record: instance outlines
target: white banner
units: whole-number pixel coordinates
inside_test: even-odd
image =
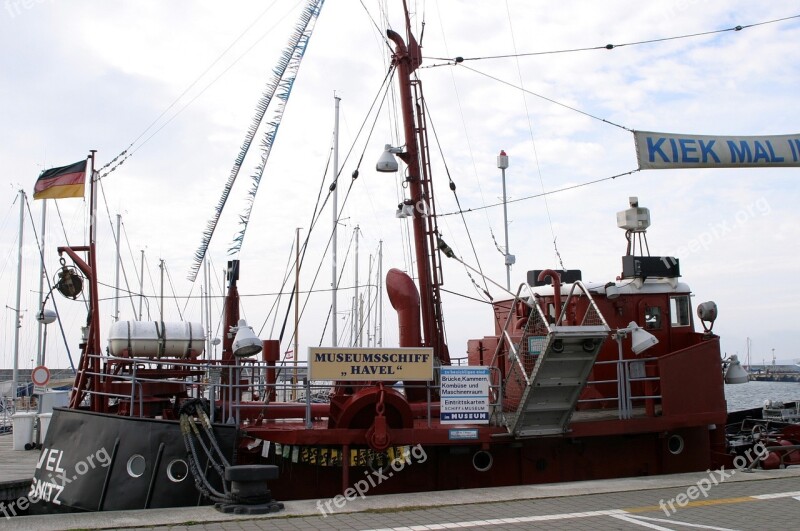
[[[680,134],[635,131],[634,135],[639,169],[698,168],[771,167],[800,166],[800,134],[767,136],[750,136],[744,137]]]
[[[379,381],[429,381],[433,379],[433,349],[428,347],[410,348],[347,348],[309,347],[309,379],[314,380]]]

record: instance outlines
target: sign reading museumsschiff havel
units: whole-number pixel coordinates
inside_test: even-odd
[[[772,167],[800,166],[800,134],[786,135],[736,137],[728,136],[679,134],[635,131],[634,135],[639,169],[700,168]]]
[[[309,366],[309,379],[314,380],[394,381],[429,381],[433,379],[433,348],[340,348],[310,347],[308,360]]]

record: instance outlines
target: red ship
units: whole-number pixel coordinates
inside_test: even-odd
[[[62,265],[58,289],[74,298],[79,276],[87,278],[91,297],[88,324],[70,406],[54,412],[31,490],[37,500],[30,512],[116,510],[218,503],[224,511],[278,511],[282,500],[543,483],[690,472],[731,465],[735,456],[726,440],[727,414],[719,340],[712,332],[717,306],[710,302],[692,308],[690,288],[680,280],[679,260],[642,252],[650,213],[633,198],[617,220],[628,240],[620,275],[603,284],[583,284],[580,271],[532,270],[513,298],[493,302],[494,330],[467,342],[468,365],[453,365],[442,326],[441,260],[451,252],[438,232],[422,84],[413,74],[423,59],[415,39],[389,30],[386,34],[395,46],[392,62],[399,84],[406,149],[389,151],[407,164],[408,210],[413,219],[417,282],[397,268],[386,274],[386,291],[398,315],[400,345],[391,349],[313,349],[307,367],[294,366],[290,381],[281,371],[278,341],[257,339],[239,315],[239,262],[229,264],[222,360],[209,360],[202,355],[202,331],[161,323],[115,323],[109,353],[101,349],[94,239],[87,247],[59,247],[75,266]],[[702,333],[695,329],[695,312],[703,325]],[[97,466],[85,466],[90,454]]]

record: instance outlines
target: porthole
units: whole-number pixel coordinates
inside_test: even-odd
[[[136,454],[129,458],[127,465],[127,470],[128,474],[132,477],[137,478],[143,475],[145,471],[146,465],[145,459],[142,455]]]
[[[667,443],[667,447],[670,453],[674,455],[678,455],[682,453],[684,449],[684,439],[679,435],[673,435],[669,437]]]
[[[176,459],[171,461],[167,467],[167,475],[170,481],[177,483],[182,482],[188,475],[188,465],[184,460],[180,459]]]
[[[493,464],[493,458],[492,454],[484,450],[480,450],[473,455],[472,463],[475,470],[481,472],[485,472],[491,469]]]

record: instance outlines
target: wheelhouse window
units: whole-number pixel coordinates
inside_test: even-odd
[[[645,307],[645,329],[661,329],[662,325],[662,316],[661,307]]]
[[[676,327],[688,326],[691,324],[690,319],[690,312],[689,295],[685,296],[678,296],[670,298],[670,308],[671,326]]]

